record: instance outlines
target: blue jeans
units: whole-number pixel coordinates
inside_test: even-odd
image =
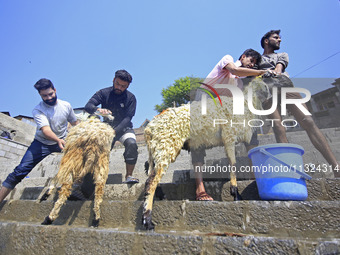
[[[61,152],[61,150],[57,144],[53,145],[46,145],[42,143],[35,139],[28,148],[19,165],[15,168],[13,172],[8,175],[6,179],[2,184],[6,188],[12,189],[24,178],[28,175],[35,166],[47,156],[54,152]]]

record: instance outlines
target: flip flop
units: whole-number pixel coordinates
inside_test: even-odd
[[[138,179],[131,176],[127,177],[126,180],[122,183],[130,184],[139,183],[139,180]]]
[[[205,192],[200,192],[196,197],[196,201],[213,201],[213,198]]]

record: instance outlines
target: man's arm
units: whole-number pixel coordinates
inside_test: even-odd
[[[259,70],[242,67],[238,67],[233,63],[232,62],[228,64],[223,68],[225,68],[231,73],[234,75],[242,77],[245,76],[258,76],[263,74],[267,72],[267,70]]]
[[[81,122],[78,120],[69,124],[73,125],[71,126],[75,126]]]
[[[57,143],[61,150],[63,150],[65,145],[65,141],[62,139],[58,138],[56,134],[51,130],[50,126],[44,126],[40,129],[47,139],[57,142]]]
[[[87,104],[85,106],[85,111],[91,114],[102,108],[100,108],[98,106],[100,103],[101,105],[103,100],[102,96],[101,91],[97,91],[89,100]],[[100,112],[103,114],[108,114],[105,112]]]
[[[274,70],[277,74],[281,74],[281,73],[285,72],[286,67],[287,68],[289,61],[289,57],[287,53],[283,52],[284,53],[278,53],[278,59]]]
[[[118,133],[122,131],[128,126],[131,121],[133,116],[135,115],[136,109],[137,101],[134,95],[131,95],[131,96],[128,101],[127,106],[126,115],[122,121],[114,128],[115,132]]]
[[[276,74],[282,74],[283,73],[285,68],[282,63],[278,63],[275,68],[274,71]]]
[[[63,150],[65,145],[65,140],[63,139],[58,138],[56,134],[51,130],[50,126],[43,126],[41,129],[42,133],[44,134],[47,139],[57,142],[61,150]],[[73,126],[77,125],[81,121],[77,120],[75,122],[69,123]]]
[[[132,118],[130,117],[125,117],[114,129],[116,133],[119,133],[125,129],[123,128],[126,128],[130,122]]]
[[[57,143],[61,150],[62,149],[64,148],[65,142],[63,139],[59,139],[57,135],[51,129],[49,121],[45,114],[41,111],[37,109],[34,109],[32,113],[33,113],[33,116],[38,128],[39,128],[45,137],[46,139],[57,142]]]

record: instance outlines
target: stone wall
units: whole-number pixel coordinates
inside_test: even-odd
[[[313,119],[314,119],[316,124],[320,129],[327,128],[340,127],[340,118],[337,116],[340,116],[340,106],[338,103],[335,108],[330,108],[324,111],[313,113]]]
[[[12,138],[13,141],[29,146],[33,140],[35,135],[36,127],[24,122],[11,117],[6,115],[2,113],[0,113],[0,130],[11,132],[12,130],[14,135],[15,132],[15,134]]]
[[[0,158],[13,159],[15,159],[22,158],[22,157],[25,153],[28,147],[27,145],[8,139],[0,137]]]
[[[144,128],[136,128],[135,127],[134,132],[135,130],[136,140],[138,144],[145,143],[144,134]]]

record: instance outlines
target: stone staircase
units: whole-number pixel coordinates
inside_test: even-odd
[[[122,155],[123,149],[118,147],[111,153],[110,172],[105,191],[100,225],[97,229],[89,227],[93,217],[93,202],[91,198],[85,201],[68,201],[63,207],[58,218],[49,226],[40,225],[52,208],[56,195],[40,203],[36,200],[57,170],[60,154],[51,155],[38,165],[26,179],[16,187],[5,202],[0,205],[0,254],[220,254],[340,254],[340,178],[335,178],[332,171],[310,173],[314,179],[307,181],[308,195],[307,201],[261,201],[258,196],[256,184],[250,175],[244,175],[238,183],[240,193],[245,200],[234,202],[229,193],[229,182],[219,176],[212,178],[206,177],[205,184],[207,191],[216,200],[212,202],[195,202],[195,184],[191,171],[190,157],[186,152],[182,152],[177,161],[173,163],[162,180],[161,186],[168,200],[156,200],[153,209],[153,220],[156,225],[154,232],[145,231],[141,223],[145,176],[143,163],[146,159],[146,148],[139,145],[139,158],[134,174],[142,182],[134,185],[122,184],[125,171]],[[310,146],[309,141],[304,132],[287,133],[289,140],[305,147],[304,163],[323,164],[324,160],[321,155]],[[336,156],[340,162],[340,138],[338,129],[323,130]],[[244,165],[248,162],[242,145],[238,145],[238,158]],[[274,143],[273,135],[262,135],[260,139],[261,144]],[[221,152],[221,147],[207,152],[210,161]],[[6,169],[6,161],[1,165],[9,173],[12,169]],[[86,190],[88,183],[84,182],[82,189]],[[2,173],[0,179],[6,174]]]

